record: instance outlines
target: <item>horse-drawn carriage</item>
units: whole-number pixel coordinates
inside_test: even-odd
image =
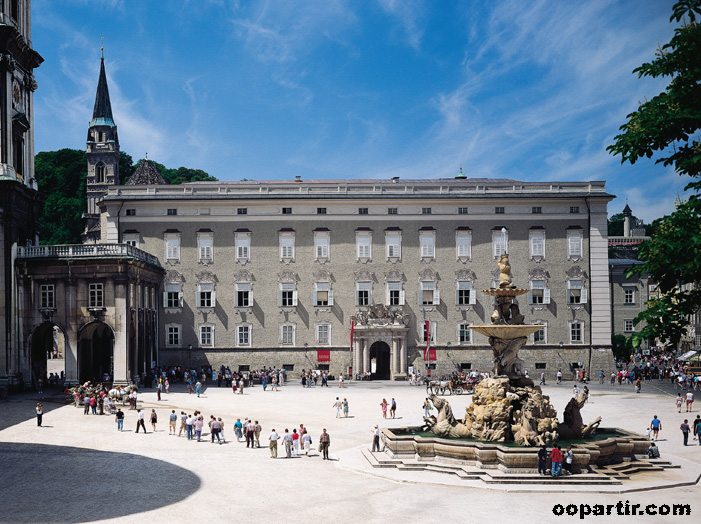
[[[463,394],[470,394],[474,392],[475,385],[479,382],[479,379],[472,377],[468,377],[464,379],[457,378],[446,380],[437,380],[429,381],[426,386],[426,390],[428,394],[442,395]]]

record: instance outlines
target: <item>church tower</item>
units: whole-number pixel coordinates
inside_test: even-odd
[[[97,204],[106,194],[110,186],[119,185],[119,167],[120,151],[117,130],[113,117],[106,76],[103,55],[101,59],[100,71],[92,119],[89,125],[87,139],[87,199],[86,228],[82,238],[84,243],[100,242],[100,218]]]

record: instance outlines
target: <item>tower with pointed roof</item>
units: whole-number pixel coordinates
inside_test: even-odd
[[[104,54],[101,58],[100,71],[92,119],[89,125],[87,139],[87,199],[86,228],[83,237],[84,243],[100,242],[100,235],[99,211],[97,204],[104,196],[110,186],[119,185],[119,168],[120,150],[116,124],[113,117],[105,69]]]

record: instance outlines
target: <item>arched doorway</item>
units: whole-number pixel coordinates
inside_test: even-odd
[[[65,339],[65,334],[59,326],[48,321],[41,324],[34,329],[30,336],[30,346],[32,383],[36,386],[39,378],[43,379],[45,385],[47,386],[51,383],[58,383],[61,378],[64,378],[65,370],[65,352],[66,348]],[[55,378],[52,381],[52,374]]]
[[[390,370],[391,354],[389,345],[382,341],[376,341],[370,348],[370,362],[371,380],[389,380],[391,377]]]
[[[93,321],[82,328],[79,335],[78,366],[78,379],[81,384],[87,381],[102,382],[105,374],[109,374],[111,381],[114,377],[113,366],[114,333],[110,326],[100,321]]]

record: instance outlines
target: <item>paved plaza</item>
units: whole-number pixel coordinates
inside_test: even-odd
[[[373,425],[392,427],[421,424],[425,389],[403,383],[375,382],[348,383],[346,389],[313,387],[304,389],[295,381],[275,392],[257,387],[246,389],[244,395],[233,395],[231,389],[210,387],[198,398],[179,384],[158,403],[154,389],[140,394],[140,406],[149,412],[155,407],[160,420],[154,434],[147,419],[148,434],[135,434],[136,414],[126,408],[124,432],[117,432],[114,416],[83,415],[83,410],[63,403],[60,395],[44,394],[44,427],[37,428],[34,410],[39,394],[16,395],[0,403],[0,466],[4,474],[0,495],[2,502],[1,522],[25,523],[46,522],[200,522],[377,522],[434,521],[453,523],[487,519],[500,522],[563,522],[580,519],[576,516],[554,516],[553,505],[586,504],[691,504],[691,517],[634,516],[587,516],[585,520],[653,522],[681,522],[701,515],[700,489],[697,484],[629,493],[604,493],[582,487],[569,490],[547,485],[533,493],[511,492],[469,484],[447,475],[438,480],[429,474],[372,469],[362,456],[361,449],[371,447]],[[663,459],[682,464],[687,476],[696,477],[701,469],[701,445],[692,440],[687,448],[682,445],[681,422],[700,413],[697,405],[690,414],[677,413],[673,388],[654,381],[636,396],[633,386],[590,385],[591,401],[582,411],[586,423],[600,415],[606,428],[615,426],[643,433],[655,413],[663,421],[659,445]],[[220,416],[225,420],[226,445],[210,444],[209,435],[199,443],[167,434],[170,409]],[[271,459],[267,445],[270,429],[299,428],[300,423],[308,427],[314,443],[311,456]],[[236,442],[232,423],[248,416],[262,423],[261,449],[247,449],[244,442]],[[544,386],[560,416],[572,393],[572,382]],[[330,461],[324,461],[317,450],[319,435],[325,427],[331,436]],[[380,404],[383,398],[398,401],[397,420],[382,420]],[[337,396],[349,400],[350,417],[337,419],[333,405]],[[472,396],[449,397],[455,414],[461,417]],[[655,480],[647,478],[646,487],[655,488]]]

